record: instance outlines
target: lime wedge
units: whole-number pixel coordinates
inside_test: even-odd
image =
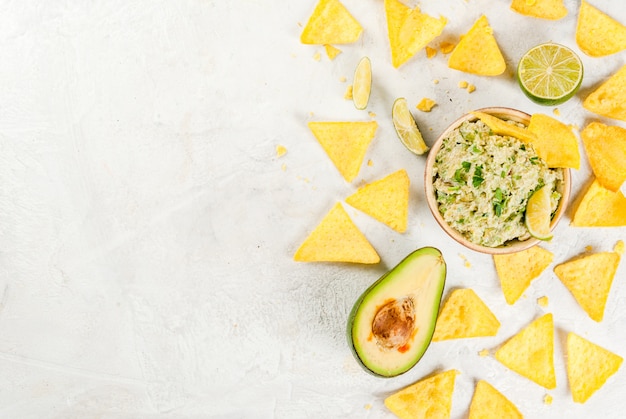
[[[533,193],[528,201],[525,216],[525,224],[531,236],[541,240],[550,240],[553,236],[550,229],[551,213],[551,193],[550,189],[544,186]]]
[[[355,71],[353,85],[353,103],[357,109],[362,110],[366,108],[369,100],[371,89],[372,77],[371,62],[368,57],[363,57],[358,64]]]
[[[399,98],[394,101],[392,112],[392,119],[395,129],[400,140],[406,148],[415,154],[420,155],[424,154],[429,148],[424,141],[421,133],[418,128],[415,120],[409,110],[407,102],[405,98]]]
[[[539,104],[549,106],[560,104],[568,100],[576,93],[580,86],[583,78],[583,65],[580,59],[570,48],[554,43],[545,43],[534,47],[525,53],[518,64],[517,73],[518,82],[522,90],[530,99]]]

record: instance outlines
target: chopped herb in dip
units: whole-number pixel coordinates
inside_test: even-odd
[[[497,247],[513,239],[527,240],[530,236],[524,224],[524,215],[528,199],[534,191],[545,185],[553,191],[551,196],[552,212],[556,210],[561,196],[556,187],[562,180],[562,171],[558,169],[549,169],[544,161],[539,158],[531,145],[509,136],[496,135],[484,124],[479,120],[474,122],[466,121],[445,138],[435,160],[433,171],[433,184],[440,212],[447,223],[473,243],[490,247]]]

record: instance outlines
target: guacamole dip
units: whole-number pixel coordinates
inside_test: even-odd
[[[473,243],[489,247],[496,247],[514,239],[527,240],[530,236],[524,224],[524,218],[527,201],[534,191],[543,186],[549,187],[552,192],[551,196],[552,212],[556,209],[561,196],[556,187],[562,180],[562,170],[548,168],[545,162],[538,157],[532,146],[510,136],[495,135],[485,124],[479,120],[474,122],[466,121],[445,138],[435,160],[433,171],[433,185],[440,212],[447,223]]]

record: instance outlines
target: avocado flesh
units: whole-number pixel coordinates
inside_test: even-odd
[[[397,376],[411,369],[421,358],[431,342],[440,305],[446,277],[446,264],[440,251],[432,247],[424,247],[413,252],[369,287],[357,300],[350,314],[348,324],[348,335],[352,351],[359,363],[369,372],[375,375],[386,377]]]

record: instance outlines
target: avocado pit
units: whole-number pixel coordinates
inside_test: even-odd
[[[387,349],[396,349],[400,350],[405,347],[413,334],[416,319],[415,306],[413,301],[410,297],[406,297],[399,300],[393,299],[382,306],[375,315],[372,324],[372,332],[378,344]]]

